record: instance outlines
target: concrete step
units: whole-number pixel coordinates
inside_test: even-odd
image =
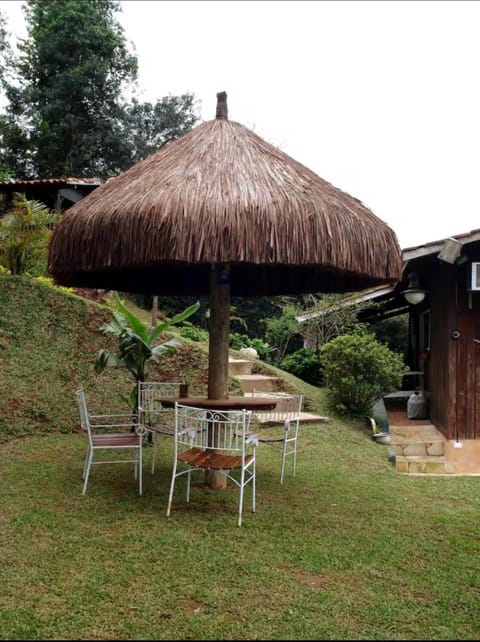
[[[229,358],[229,374],[233,376],[241,375],[250,374],[252,373],[252,369],[253,361],[246,359],[237,359]]]
[[[300,420],[301,424],[308,424],[329,423],[331,419],[327,416],[318,415],[313,413],[301,411],[300,416]],[[248,397],[252,397],[252,392],[244,392],[244,396]]]
[[[280,377],[267,376],[258,374],[241,374],[239,375],[234,375],[235,377],[240,383],[244,393],[252,392],[254,388],[264,391],[273,392],[278,390],[278,384],[281,380]]]
[[[449,462],[445,456],[397,456],[395,458],[395,469],[397,473],[416,474],[423,474],[427,475],[432,474],[455,474],[456,471],[453,463]]]
[[[322,416],[307,412],[300,412],[300,421],[302,424],[306,424],[313,423],[311,424],[322,423],[329,423],[330,419],[326,416]]]

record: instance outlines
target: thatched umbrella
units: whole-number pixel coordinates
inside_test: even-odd
[[[217,93],[217,118],[202,124],[101,186],[69,209],[55,229],[49,251],[49,270],[57,284],[161,295],[210,295],[209,399],[223,399],[227,393],[230,296],[266,296],[312,292],[344,292],[357,290],[383,283],[395,283],[401,276],[401,255],[395,233],[358,200],[336,188],[241,124],[227,120],[226,92]]]

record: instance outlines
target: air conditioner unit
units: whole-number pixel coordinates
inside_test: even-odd
[[[480,262],[472,262],[471,267],[471,280],[470,291],[480,291]]]

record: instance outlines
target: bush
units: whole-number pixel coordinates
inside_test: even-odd
[[[308,348],[301,348],[284,358],[279,366],[283,369],[293,374],[303,380],[313,385],[320,386],[323,382],[322,366],[320,356],[315,352]]]
[[[184,337],[196,342],[208,342],[209,336],[208,331],[205,330],[188,322],[179,328],[179,332],[180,336]]]
[[[324,382],[328,389],[328,396],[333,408],[339,412],[361,418],[371,417],[373,404],[382,395],[400,388],[402,377],[406,370],[402,356],[392,351],[386,346],[378,342],[373,335],[366,332],[359,332],[349,335],[342,335],[321,346],[321,361],[323,366]]]

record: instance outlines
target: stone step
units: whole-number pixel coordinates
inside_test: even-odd
[[[449,462],[445,456],[401,456],[395,455],[395,469],[397,473],[414,474],[423,474],[427,475],[432,474],[455,474],[456,471],[453,463]]]
[[[264,391],[273,392],[278,390],[278,384],[281,380],[280,377],[268,376],[257,374],[241,374],[234,376],[240,383],[244,393],[252,392],[254,388]]]
[[[246,359],[236,359],[230,358],[228,363],[229,365],[229,374],[233,376],[241,375],[250,374],[252,373],[252,369],[253,361]]]
[[[397,456],[444,456],[445,452],[445,447],[444,440],[440,439],[425,441],[398,440],[392,436],[391,441],[391,451]]]
[[[445,455],[445,441],[443,437],[435,427],[431,423],[426,425],[408,426],[391,426],[390,430],[391,438],[391,451],[397,456],[436,457]]]

